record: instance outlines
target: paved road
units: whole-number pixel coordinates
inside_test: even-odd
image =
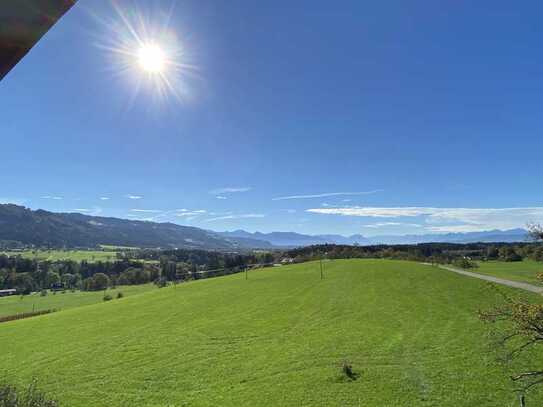
[[[543,287],[541,287],[527,283],[508,280],[486,275],[476,273],[467,271],[460,269],[448,266],[438,266],[441,268],[453,272],[467,276],[472,277],[507,286],[520,289],[540,294],[543,293]]]

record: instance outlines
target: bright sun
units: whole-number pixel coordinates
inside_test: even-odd
[[[142,69],[150,73],[160,73],[164,71],[166,63],[165,55],[163,51],[159,46],[152,44],[148,44],[141,47],[138,52],[138,62]]]

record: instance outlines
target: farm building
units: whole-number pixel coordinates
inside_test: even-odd
[[[0,297],[8,296],[13,295],[16,293],[16,289],[2,289],[4,290],[0,290]]]

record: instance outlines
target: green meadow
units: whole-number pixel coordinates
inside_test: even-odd
[[[422,264],[385,260],[338,260],[325,263],[325,279],[321,281],[317,262],[252,271],[248,280],[241,274],[180,284],[113,301],[69,309],[48,315],[0,324],[0,373],[14,383],[23,384],[37,376],[41,388],[57,398],[63,406],[305,406],[517,406],[518,401],[508,376],[510,372],[497,361],[487,339],[488,327],[477,318],[476,311],[496,303],[496,295],[485,282]],[[347,361],[359,376],[355,381],[343,377],[340,366]],[[529,406],[543,405],[543,394],[529,393]],[[505,288],[507,292],[538,302],[539,296]]]
[[[116,251],[102,250],[25,250],[23,251],[14,251],[0,252],[0,254],[4,254],[8,256],[17,256],[19,255],[25,258],[33,259],[42,261],[46,260],[50,261],[69,260],[78,262],[85,261],[91,262],[98,261],[113,261],[117,259]]]
[[[0,317],[21,313],[34,311],[51,309],[64,310],[71,308],[103,302],[104,291],[99,291],[95,292],[89,291],[78,291],[72,292],[68,290],[63,293],[59,291],[55,293],[48,291],[48,296],[42,296],[38,293],[22,296],[12,296],[0,298]],[[105,292],[115,298],[120,291],[124,296],[129,296],[146,292],[157,288],[154,284],[146,284],[144,285],[120,286],[113,289],[108,289]]]
[[[524,260],[517,262],[510,262],[494,261],[478,262],[479,268],[472,270],[475,272],[515,281],[525,282],[537,285],[542,285],[540,281],[537,278],[537,274],[543,273],[543,263],[530,260]]]

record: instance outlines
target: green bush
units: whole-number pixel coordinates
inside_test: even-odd
[[[113,297],[109,294],[105,294],[103,298],[103,301],[109,301],[113,299]]]
[[[453,265],[455,266],[464,269],[478,268],[479,267],[477,263],[468,258],[464,257],[453,260]]]
[[[45,396],[46,395],[37,389],[37,381],[33,380],[31,384],[26,388],[18,388],[12,385],[6,384],[0,384],[0,407],[58,407],[59,405],[57,401],[49,399]]]
[[[124,296],[124,294],[123,293],[119,291],[117,294],[117,299],[123,298]]]
[[[48,293],[46,289],[42,289],[40,293],[40,296],[47,296],[48,294]]]
[[[158,288],[162,288],[167,286],[168,284],[168,282],[166,278],[164,277],[159,277],[155,282]]]
[[[353,381],[357,379],[359,375],[355,372],[354,371],[350,362],[346,361],[345,360],[342,364],[341,369],[343,376],[350,380],[354,380]]]

